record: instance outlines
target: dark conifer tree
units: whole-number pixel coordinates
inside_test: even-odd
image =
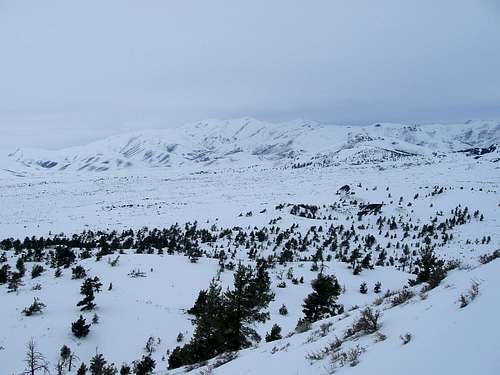
[[[98,353],[96,353],[96,355],[90,360],[90,364],[89,369],[91,375],[102,375],[104,374],[104,370],[107,362],[102,354]]]
[[[5,264],[0,267],[0,284],[4,284],[7,283],[8,279],[10,266],[7,264]]]
[[[360,286],[360,293],[362,294],[366,294],[368,292],[368,288],[366,282],[363,282]]]
[[[20,278],[24,277],[24,276],[26,272],[26,268],[23,260],[22,257],[19,257],[16,262],[16,269],[17,269],[20,276]]]
[[[276,324],[275,323],[272,327],[270,332],[266,334],[265,341],[268,342],[269,342],[277,340],[282,339],[281,333],[281,329],[282,330],[280,326]]]
[[[90,330],[90,324],[86,324],[86,320],[84,319],[82,315],[80,315],[79,319],[76,321],[72,323],[72,331],[74,335],[78,338],[79,338],[87,336]]]
[[[148,375],[152,374],[156,366],[156,364],[154,360],[149,356],[144,356],[141,360],[141,361],[136,362],[134,366],[134,371],[136,375]]]
[[[274,298],[274,294],[270,290],[270,282],[264,261],[258,267],[255,273],[250,266],[245,266],[240,263],[234,275],[234,290],[229,290],[224,294],[226,307],[225,316],[227,333],[226,349],[231,351],[240,350],[251,345],[251,340],[259,341],[260,337],[251,326],[254,321],[265,322],[269,317],[269,313],[263,311]]]
[[[302,306],[305,320],[312,322],[331,316],[333,316],[337,314],[342,307],[335,302],[341,292],[341,288],[335,276],[326,276],[320,273],[316,279],[311,282],[313,292],[306,297]]]
[[[437,258],[431,245],[427,244],[420,252],[420,269],[418,273],[415,281],[410,280],[409,284],[414,285],[419,284],[425,282],[429,283],[429,287],[432,288],[436,287],[446,276],[446,271],[444,268],[444,261]]]
[[[88,370],[87,366],[82,362],[80,366],[77,371],[76,375],[86,375]]]
[[[92,310],[96,306],[94,302],[95,297],[93,292],[100,292],[100,288],[103,286],[98,277],[92,278],[87,278],[82,285],[80,289],[80,293],[85,296],[82,300],[77,303],[77,306],[81,306],[81,311]]]

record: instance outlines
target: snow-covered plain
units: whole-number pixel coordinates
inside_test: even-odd
[[[197,221],[201,227],[240,227],[246,230],[268,226],[272,219],[283,229],[295,224],[303,235],[313,226],[366,225],[365,233],[373,233],[380,245],[397,258],[401,251],[387,245],[392,241],[376,230],[377,215],[367,215],[359,221],[356,215],[361,203],[383,203],[382,215],[421,225],[429,223],[435,217],[445,220],[455,208],[468,206],[470,212],[477,210],[485,217],[451,229],[454,238],[435,250],[444,259],[460,259],[465,267],[453,270],[440,286],[422,297],[417,295],[401,306],[391,308],[388,301],[373,307],[383,312],[381,330],[388,339],[375,343],[373,334],[344,342],[344,350],[358,344],[365,349],[357,366],[336,368],[339,373],[354,374],[383,373],[500,374],[500,329],[495,319],[499,309],[500,259],[480,266],[479,256],[500,248],[500,164],[497,150],[481,156],[454,152],[470,148],[485,148],[498,143],[499,125],[475,123],[445,127],[432,125],[414,130],[386,124],[358,129],[340,128],[332,131],[308,122],[284,124],[271,131],[268,125],[245,119],[226,123],[210,122],[191,125],[177,132],[174,143],[164,133],[110,139],[80,148],[50,153],[21,149],[0,161],[0,239],[79,233],[85,230],[116,231],[146,227],[157,228]],[[52,268],[32,281],[28,275],[18,293],[8,293],[6,286],[0,285],[0,374],[21,373],[26,342],[32,337],[52,364],[56,364],[59,348],[66,343],[86,364],[97,350],[117,365],[140,358],[150,335],[160,340],[154,355],[157,374],[167,373],[167,351],[177,347],[176,336],[182,331],[187,341],[193,329],[185,310],[192,306],[197,295],[217,274],[217,260],[202,257],[195,265],[182,255],[134,254],[132,250],[120,256],[119,266],[110,267],[106,257],[97,262],[94,258],[78,261],[93,276],[99,276],[105,287],[96,297],[100,321],[83,340],[74,338],[69,325],[80,313],[77,306],[81,281],[71,279],[71,270],[63,270],[63,277],[54,279]],[[314,324],[311,331],[291,335],[302,312],[301,302],[311,290],[310,281],[317,276],[307,259],[276,266],[270,273],[276,298],[269,307],[271,319],[256,328],[263,337],[275,322],[282,327],[284,339],[270,343],[261,343],[238,354],[237,358],[215,369],[212,361],[192,373],[239,374],[326,374],[332,372],[331,358],[309,361],[308,354],[319,351],[336,337],[340,337],[358,315],[358,309]],[[346,307],[371,305],[377,296],[372,290],[375,283],[381,281],[383,291],[400,289],[414,276],[398,267],[377,266],[356,276],[345,262],[325,261],[325,273],[335,274],[346,290],[338,300]],[[316,219],[291,214],[288,204],[318,205],[324,213]],[[470,287],[472,279],[480,282],[480,295],[465,308],[458,308],[457,298]],[[36,296],[48,306],[43,314],[26,318],[21,312]],[[291,267],[296,277],[304,276],[304,283],[277,289],[281,276]],[[232,284],[232,272],[227,270],[220,275],[223,287]],[[127,275],[134,269],[141,269],[148,277],[132,279]],[[156,147],[171,150],[168,158],[150,147],[154,138]],[[331,331],[322,337],[320,325],[332,321]],[[239,249],[235,258],[251,263],[244,249]],[[195,153],[204,161],[191,163],[185,155]],[[412,340],[404,346],[399,336],[411,332]],[[368,283],[369,293],[361,294],[358,288],[362,282]],[[263,255],[273,255],[272,245],[258,250]],[[346,183],[351,189],[349,195],[336,193]],[[277,313],[283,303],[289,308],[287,317]],[[8,250],[8,262],[14,267],[16,256]],[[284,138],[279,141],[268,142],[271,137]],[[305,254],[312,255],[316,249],[309,248]],[[207,152],[200,156],[200,143]],[[41,290],[33,290],[34,284],[41,284]],[[59,168],[65,160],[69,166]],[[489,235],[488,244],[481,240]]]

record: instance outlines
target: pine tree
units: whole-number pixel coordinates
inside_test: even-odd
[[[129,375],[131,374],[131,370],[130,366],[126,364],[122,364],[119,374],[122,375]]]
[[[10,275],[9,281],[8,284],[8,292],[17,292],[19,286],[23,285],[22,280],[22,275],[18,272],[12,272]]]
[[[134,364],[134,371],[136,375],[148,375],[152,374],[153,370],[155,369],[156,365],[155,361],[149,356],[143,356],[142,360]]]
[[[23,309],[22,313],[26,316],[30,316],[36,313],[42,313],[43,309],[47,306],[44,303],[39,301],[38,298],[34,297],[34,302],[28,307],[24,309]]]
[[[89,369],[91,375],[103,375],[103,371],[107,362],[102,354],[98,353],[96,353],[96,355],[90,360],[90,364]]]
[[[431,289],[437,286],[446,276],[446,271],[444,268],[444,261],[437,258],[431,246],[428,243],[425,248],[421,250],[420,255],[421,256],[420,263],[421,268],[419,272],[415,281],[410,280],[409,284],[414,285],[426,282],[428,283]]]
[[[84,268],[82,266],[78,265],[72,268],[72,279],[81,279],[85,277],[86,277],[86,272]]]
[[[31,274],[32,279],[35,278],[39,277],[45,270],[43,266],[36,264],[38,265],[34,265],[32,269]]]
[[[220,287],[213,279],[207,291],[200,291],[194,307],[190,311],[194,316],[192,322],[196,327],[191,341],[182,347],[176,347],[169,357],[169,368],[172,369],[188,364],[195,363],[215,356],[220,353],[224,343],[223,330],[223,297]]]
[[[86,375],[88,370],[87,366],[82,362],[80,366],[77,371],[76,375]]]
[[[90,330],[90,324],[86,324],[86,320],[84,319],[82,315],[80,315],[79,319],[76,321],[72,323],[72,331],[74,335],[78,338],[86,337],[88,334]]]
[[[24,277],[24,276],[26,272],[26,268],[23,260],[22,257],[19,257],[16,262],[16,269],[18,270],[20,277],[20,278]]]
[[[226,306],[225,317],[227,336],[225,349],[231,351],[240,350],[251,345],[251,340],[259,341],[260,337],[255,330],[250,326],[255,322],[265,322],[269,317],[269,312],[262,312],[274,298],[274,294],[270,292],[270,282],[265,263],[261,263],[258,267],[255,273],[250,266],[245,266],[240,263],[234,275],[234,289],[226,292],[224,296]]]
[[[375,283],[374,289],[374,293],[380,293],[382,287],[382,283],[379,281]]]
[[[93,278],[87,278],[84,282],[81,287],[80,292],[85,297],[77,303],[77,306],[81,306],[81,311],[94,309],[96,305],[93,301],[95,300],[94,292],[100,292],[100,288],[102,287],[102,283],[100,283],[98,276]]]
[[[305,299],[303,305],[303,312],[306,320],[310,322],[314,322],[327,317],[336,315],[341,308],[336,302],[337,297],[341,294],[341,288],[335,276],[326,276],[320,273],[316,279],[311,282],[313,290]]]
[[[10,266],[7,264],[5,264],[0,267],[0,284],[4,284],[7,283],[8,279]]]
[[[266,334],[265,341],[268,342],[269,342],[277,340],[282,339],[281,333],[281,329],[282,330],[280,326],[276,324],[275,323],[272,327],[270,332]]]
[[[255,321],[263,322],[268,319],[269,313],[263,311],[274,297],[270,290],[270,281],[265,262],[259,262],[256,270],[240,264],[234,275],[234,289],[222,293],[221,288],[216,281],[212,281],[207,291],[200,292],[194,307],[189,311],[194,315],[193,323],[196,327],[192,339],[182,347],[175,348],[169,358],[169,368],[173,369],[184,365],[196,363],[213,357],[224,352],[237,350],[249,346],[252,340],[260,340],[259,334],[251,327]]]
[[[360,293],[362,294],[366,294],[368,291],[367,283],[365,282],[363,282],[360,286]]]

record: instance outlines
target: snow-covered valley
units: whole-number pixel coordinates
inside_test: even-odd
[[[77,357],[70,373],[66,361],[61,372],[73,374],[99,352],[117,368],[145,357],[155,360],[154,374],[182,373],[205,374],[330,374],[406,373],[493,374],[500,372],[500,348],[496,315],[499,308],[500,249],[500,156],[498,150],[500,126],[493,122],[471,122],[466,124],[410,126],[379,124],[368,127],[333,127],[302,121],[275,126],[251,119],[207,121],[171,130],[113,137],[90,145],[58,151],[18,150],[0,158],[0,242],[5,281],[0,280],[0,374],[22,373],[26,345],[32,337],[54,374],[62,345],[68,345]],[[196,326],[187,310],[193,307],[199,293],[215,278],[223,290],[232,289],[239,262],[255,268],[259,259],[266,259],[273,300],[265,308],[270,318],[249,323],[263,340],[252,340],[251,346],[201,363],[168,370],[171,351],[190,342]],[[297,322],[304,317],[303,304],[319,274],[334,275],[342,288],[335,303],[343,308],[297,328]],[[96,307],[81,312],[77,304],[83,279],[98,276],[103,289],[95,294]],[[424,249],[430,249],[443,264],[432,266],[444,273],[435,286],[432,279],[422,279]],[[380,312],[377,328],[348,333],[367,307]],[[77,338],[70,326],[81,314],[90,324],[95,313],[99,316],[86,337]],[[27,316],[22,311],[37,299],[46,305],[42,312]],[[21,258],[27,271],[16,286],[11,283]],[[275,323],[281,327],[281,339],[264,342]],[[72,269],[80,265],[87,276],[75,278]],[[65,247],[66,255],[58,259],[57,247]],[[31,278],[35,266],[43,267],[41,274]],[[460,308],[462,293],[468,304]],[[479,291],[468,294],[475,284]]]

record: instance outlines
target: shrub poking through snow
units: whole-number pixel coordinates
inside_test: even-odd
[[[28,308],[23,309],[22,313],[26,316],[30,316],[36,313],[42,313],[44,308],[47,306],[42,302],[39,301],[35,296],[34,301]]]
[[[31,274],[32,279],[39,277],[45,270],[43,266],[39,265],[34,265],[32,269]]]
[[[310,330],[312,326],[312,324],[311,322],[307,320],[299,319],[295,328],[295,331],[298,333],[302,333],[306,332]]]
[[[403,289],[400,291],[395,295],[393,297],[391,300],[391,305],[394,307],[402,304],[406,302],[415,296],[415,292],[411,290],[407,289]]]
[[[380,327],[380,325],[378,321],[380,317],[380,311],[374,311],[369,307],[368,307],[361,311],[360,318],[354,323],[352,327],[348,329],[345,333],[345,338],[351,337],[359,333],[362,334],[371,334],[376,332]]]
[[[375,334],[375,340],[376,344],[378,342],[385,341],[387,338],[387,336],[381,332],[379,331],[378,330]]]
[[[326,356],[331,355],[340,349],[343,343],[343,341],[337,337],[334,337],[336,338],[325,347],[319,351],[307,354],[306,357],[309,361],[316,361],[324,359]]]
[[[359,358],[364,351],[365,353],[365,348],[358,345],[346,351],[337,351],[332,354],[331,360],[332,370],[338,367],[343,367],[347,365],[353,367],[359,364]]]
[[[412,335],[410,333],[406,333],[406,334],[400,336],[400,338],[402,341],[403,345],[404,345],[408,344],[411,340],[412,339]]]
[[[465,307],[476,298],[479,293],[479,282],[473,280],[470,288],[465,294],[461,294],[459,298],[459,304],[460,308],[464,308]]]

